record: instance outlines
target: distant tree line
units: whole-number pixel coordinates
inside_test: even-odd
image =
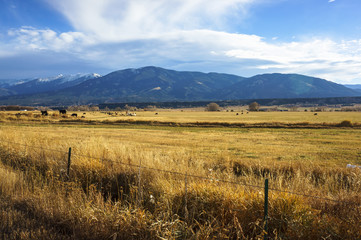
[[[10,106],[0,106],[0,110],[3,111],[18,111],[25,110],[30,111],[35,109],[34,107],[24,106],[12,105],[8,105]]]
[[[57,110],[58,109],[68,108],[76,110],[84,110],[96,111],[97,106],[100,110],[108,109],[112,110],[119,109],[126,109],[126,106],[130,106],[133,108],[145,109],[166,108],[181,108],[204,107],[213,102],[220,106],[220,108],[231,106],[249,106],[253,101],[263,106],[277,106],[290,104],[291,105],[296,105],[300,107],[313,107],[331,105],[340,105],[344,107],[351,106],[354,104],[361,104],[361,97],[332,97],[330,98],[304,98],[282,99],[257,99],[235,100],[213,101],[204,101],[182,102],[133,102],[111,103],[103,103],[95,105],[67,105],[63,106],[55,105],[45,105],[49,108]],[[7,106],[0,106],[0,110],[16,111],[23,110],[33,110],[35,107],[28,107],[17,105],[9,105]]]
[[[108,108],[109,109],[114,110],[118,107],[121,109],[125,109],[125,106],[128,105],[134,107],[143,109],[149,106],[154,106],[157,108],[184,108],[201,107],[205,107],[209,104],[213,102],[217,104],[221,107],[232,106],[249,106],[252,102],[256,102],[261,105],[265,106],[284,105],[289,104],[307,107],[311,107],[331,105],[340,105],[361,104],[361,97],[333,97],[329,98],[303,98],[281,99],[258,99],[236,100],[212,101],[204,101],[182,102],[134,102],[112,103],[106,103],[98,104],[99,108],[102,109]]]
[[[68,105],[67,110],[72,111],[99,111],[99,107],[98,106],[82,105],[71,105],[73,106],[69,106]]]

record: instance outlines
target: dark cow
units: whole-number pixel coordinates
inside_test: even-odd
[[[41,111],[41,115],[44,116],[48,116],[48,112],[46,111]]]
[[[314,113],[314,115],[319,115],[316,113]]]
[[[68,112],[64,109],[60,109],[62,110],[59,110],[59,114],[66,114]]]
[[[158,115],[158,113],[155,113],[155,115]]]
[[[77,115],[78,114],[74,113],[70,115],[73,117],[77,117]]]
[[[236,115],[239,115],[239,113],[236,113]]]

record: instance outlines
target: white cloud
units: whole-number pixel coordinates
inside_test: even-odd
[[[263,0],[155,0],[151,1],[143,0],[76,0],[48,0],[51,4],[68,18],[77,31],[60,33],[50,29],[39,29],[28,27],[10,30],[8,34],[11,41],[5,44],[0,44],[0,60],[12,55],[21,56],[24,52],[28,54],[41,52],[42,58],[46,52],[59,54],[64,53],[67,57],[67,61],[74,61],[74,66],[78,65],[87,69],[87,66],[98,66],[102,69],[116,70],[124,68],[152,65],[180,70],[214,71],[231,73],[246,76],[267,72],[297,73],[315,76],[338,82],[361,82],[361,40],[345,41],[338,42],[327,38],[316,38],[299,41],[295,38],[290,42],[283,42],[277,38],[268,40],[256,35],[238,34],[225,32],[223,25],[228,25],[225,17],[239,12],[241,18],[247,15],[247,10],[251,5]]]
[[[335,0],[330,0],[327,2],[331,3],[336,1]]]
[[[246,10],[250,4],[261,0],[171,0],[173,1],[165,0],[101,0],[47,0],[54,8],[66,16],[75,28],[79,31],[94,35],[99,39],[105,41],[114,41],[153,37],[163,33],[178,30],[211,29],[220,29],[226,27],[225,20],[226,16],[232,16],[233,19],[239,19],[246,15]]]
[[[32,27],[28,27],[24,26],[19,29],[12,29],[8,31],[8,35],[13,38],[11,44],[14,48],[14,50],[41,50],[64,51],[73,51],[78,47],[82,47],[92,42],[82,33],[78,32],[67,32],[59,34],[54,31],[50,29],[37,29]]]
[[[153,65],[181,70],[215,71],[232,73],[245,76],[267,72],[298,73],[315,76],[338,82],[360,81],[361,77],[360,71],[361,67],[361,40],[336,42],[330,39],[315,38],[310,40],[286,42],[276,42],[272,39],[268,42],[264,38],[255,35],[237,34],[208,30],[192,30],[174,31],[155,37],[136,40],[107,42],[96,42],[96,39],[79,32],[72,32],[58,33],[49,29],[42,30],[26,27],[8,32],[13,39],[12,44],[14,54],[33,51],[66,52],[79,61],[87,62],[105,69],[116,70],[129,67],[139,67],[147,65]],[[10,53],[4,49],[0,49],[0,57]]]

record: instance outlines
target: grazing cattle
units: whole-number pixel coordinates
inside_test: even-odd
[[[128,116],[136,116],[136,113],[127,113]]]
[[[85,116],[81,116],[81,118],[85,118]]]
[[[62,110],[59,110],[59,114],[66,114],[68,112],[64,109],[60,109]]]
[[[319,115],[316,113],[314,113],[314,115]]]
[[[155,113],[155,115],[158,115],[158,113]]]
[[[236,115],[239,115],[239,113],[236,113]]]
[[[84,116],[86,113],[83,113]]]
[[[70,115],[73,117],[77,117],[77,115],[78,114],[74,113]]]
[[[48,116],[48,112],[46,111],[41,111],[41,115],[44,116]]]

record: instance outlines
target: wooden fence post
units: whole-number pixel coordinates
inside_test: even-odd
[[[187,177],[188,173],[186,171],[185,178],[185,208],[184,206],[185,213],[185,220],[188,221],[188,217],[189,213],[188,214],[187,199]]]
[[[68,153],[68,157],[67,172],[67,176],[69,180],[70,177],[70,173],[71,159],[71,148],[70,146]]]
[[[265,188],[264,193],[265,197],[264,202],[264,240],[267,240],[268,238],[268,179],[265,179]]]
[[[137,203],[139,208],[141,207],[141,194],[142,196],[141,187],[141,158],[139,161],[138,179],[138,199]]]

